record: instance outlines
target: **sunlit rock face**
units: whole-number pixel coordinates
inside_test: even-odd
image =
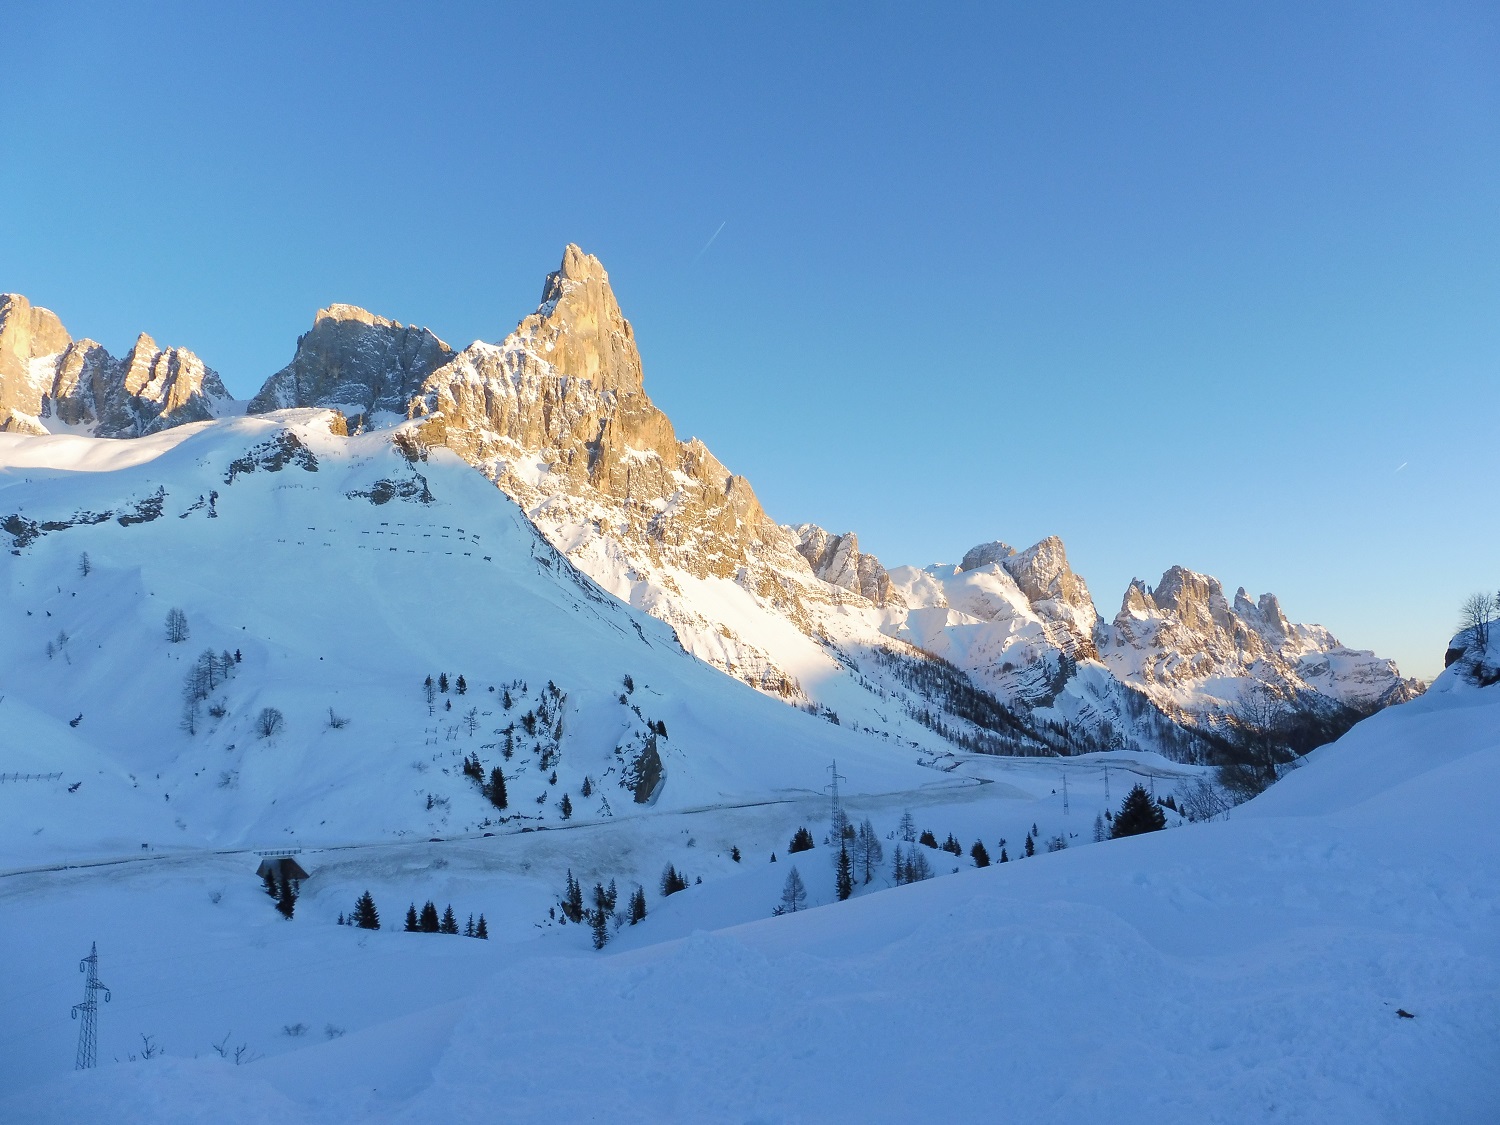
[[[209,420],[234,411],[234,405],[218,374],[187,348],[162,348],[143,332],[124,359],[117,360],[94,340],[73,340],[54,313],[31,305],[22,295],[0,295],[0,430],[44,433],[70,429],[101,437],[122,438],[143,436],[178,425]]]

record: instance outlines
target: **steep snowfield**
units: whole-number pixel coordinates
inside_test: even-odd
[[[1473,689],[1449,671],[1426,696],[1364,722],[1229,820],[1083,847],[886,891],[878,879],[849,902],[766,919],[791,860],[824,904],[831,884],[826,847],[768,864],[765,850],[816,806],[655,815],[559,832],[321,856],[294,922],[278,920],[237,858],[200,857],[0,878],[0,936],[14,970],[0,987],[8,1022],[0,1055],[0,1120],[30,1122],[601,1120],[621,1121],[1490,1122],[1500,1118],[1500,922],[1494,807],[1500,796],[1500,688]],[[706,874],[704,883],[664,901],[653,893],[649,918],[595,954],[580,927],[546,927],[547,890],[565,861],[577,871],[656,870],[665,857]],[[1041,772],[1083,765],[985,760],[995,784],[932,794],[915,816],[938,831],[1058,810]],[[335,928],[327,917],[369,884],[390,918],[413,896],[490,910],[498,932],[491,942]],[[114,1001],[101,1009],[101,1057],[125,1059],[139,1031],[157,1035],[168,1056],[66,1075],[75,1027],[63,1014],[80,989],[74,961],[97,938]],[[850,802],[884,834],[895,827],[901,800]],[[267,1058],[236,1068],[208,1049],[226,1034]],[[1074,818],[1087,818],[1099,794],[1074,784]],[[745,851],[740,865],[721,855],[731,840]]]
[[[0,775],[64,773],[62,783],[0,782],[0,850],[5,866],[187,848],[276,847],[438,836],[562,823],[561,797],[569,793],[575,821],[632,814],[645,809],[621,783],[648,740],[654,740],[666,777],[650,807],[663,810],[821,790],[833,757],[852,767],[871,792],[943,781],[903,751],[778,704],[684,654],[667,628],[605,595],[547,546],[514,504],[446,450],[410,465],[383,435],[335,437],[326,412],[306,411],[193,426],[130,442],[0,434],[0,542],[18,544],[0,560]],[[184,681],[202,652],[240,654],[199,703],[192,734],[182,729]],[[469,755],[505,771],[511,806],[501,815],[459,769]],[[190,639],[169,644],[163,622],[171,607],[186,613]],[[423,679],[443,673],[467,686],[424,699]],[[263,738],[256,723],[265,707],[283,713],[283,729]]]

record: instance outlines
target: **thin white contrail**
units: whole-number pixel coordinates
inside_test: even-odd
[[[1406,468],[1409,462],[1404,462],[1399,466],[1398,466],[1395,472],[1399,472]]]
[[[706,252],[727,224],[727,220],[722,222],[704,246],[698,253],[693,260],[692,265],[696,265],[697,263]]]

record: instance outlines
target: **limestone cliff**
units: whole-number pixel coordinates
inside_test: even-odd
[[[323,406],[339,408],[357,428],[377,412],[405,417],[410,399],[419,392],[427,376],[454,357],[453,349],[427,329],[398,323],[350,305],[335,304],[317,312],[312,329],[299,338],[293,359],[285,368],[271,376],[247,407],[248,414],[292,407]]]
[[[93,340],[73,340],[53,312],[31,305],[23,296],[0,294],[0,429],[47,433],[55,424],[84,430],[96,436],[118,438],[142,436],[181,424],[209,420],[227,410],[231,400],[218,375],[186,348],[161,348],[143,332],[123,360],[117,360]]]
[[[1273,594],[1264,594],[1254,602],[1241,587],[1231,603],[1218,579],[1174,565],[1153,589],[1137,579],[1130,584],[1101,650],[1104,661],[1118,677],[1136,683],[1164,705],[1192,707],[1193,697],[1232,701],[1235,682],[1253,680],[1275,685],[1279,691],[1302,695],[1313,692],[1356,707],[1378,706],[1411,698],[1421,690],[1418,682],[1402,678],[1394,663],[1367,651],[1348,649],[1321,626],[1290,623]]]

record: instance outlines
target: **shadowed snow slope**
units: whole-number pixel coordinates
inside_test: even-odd
[[[467,958],[458,991],[433,996],[428,1009],[247,1067],[178,1058],[117,1066],[53,1081],[0,1102],[0,1120],[42,1122],[107,1118],[119,1122],[583,1120],[644,1121],[1388,1122],[1494,1122],[1500,1115],[1493,1065],[1500,1042],[1495,805],[1500,798],[1500,688],[1473,689],[1449,671],[1425,697],[1369,719],[1230,819],[1041,856],[614,955],[525,944],[501,947],[486,965],[457,943],[447,948]],[[391,960],[404,935],[337,931],[323,941],[325,972],[353,988]],[[817,884],[826,879],[826,852],[794,857]]]

